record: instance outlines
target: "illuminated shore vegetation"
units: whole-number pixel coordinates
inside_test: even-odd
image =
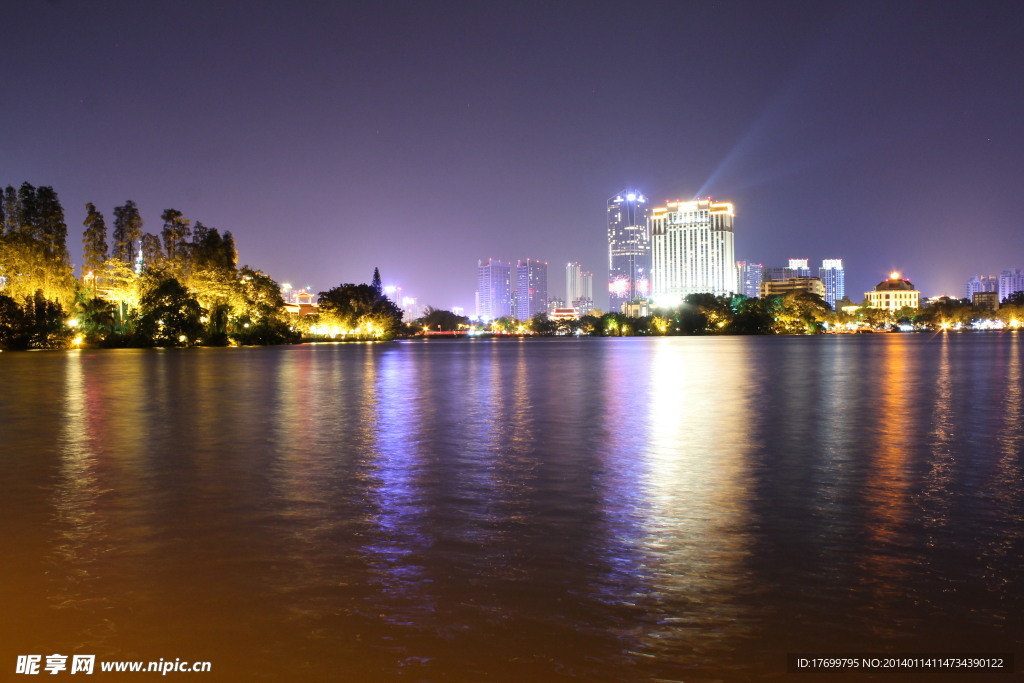
[[[174,208],[163,211],[160,233],[145,232],[139,208],[130,200],[115,208],[112,229],[93,203],[87,203],[82,235],[83,261],[80,278],[74,276],[68,253],[65,213],[52,187],[36,187],[26,182],[17,189],[7,186],[0,201],[0,349],[33,349],[255,345],[294,343],[304,339],[380,340],[393,338],[400,332],[402,311],[383,294],[378,271],[370,285],[346,284],[321,293],[317,315],[290,318],[278,284],[264,273],[249,266],[238,267],[234,235],[194,222]]]
[[[115,208],[110,247],[105,220],[92,203],[86,205],[83,238],[84,263],[80,279],[74,277],[67,250],[67,228],[62,207],[53,189],[23,183],[19,189],[8,186],[3,194],[0,240],[0,347],[10,349],[88,347],[133,347],[288,343],[300,338],[290,325],[277,283],[261,272],[245,265],[239,269],[233,235],[189,220],[174,208],[163,212],[160,234],[145,233],[138,209],[132,201]]]
[[[741,295],[717,296],[710,294],[690,294],[678,307],[655,309],[647,316],[629,316],[619,313],[594,313],[576,318],[554,319],[543,313],[524,321],[511,317],[502,317],[486,323],[476,323],[447,311],[431,310],[429,315],[412,322],[407,328],[408,335],[428,335],[433,333],[465,331],[468,335],[581,336],[615,337],[628,336],[744,335],[801,335],[831,332],[848,333],[862,331],[920,330],[940,331],[1020,329],[1024,324],[1024,293],[1019,292],[1007,298],[997,311],[983,310],[965,300],[942,298],[921,309],[907,309],[891,312],[860,306],[849,306],[854,311],[832,310],[820,296],[806,292],[791,292],[762,298],[749,298]]]

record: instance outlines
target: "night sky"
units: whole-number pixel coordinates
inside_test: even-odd
[[[1024,9],[1012,2],[463,2],[35,2],[5,3],[0,24],[3,95],[0,117],[0,184],[54,185],[65,207],[73,262],[79,263],[85,202],[95,202],[111,225],[113,207],[134,198],[150,231],[159,232],[166,207],[236,235],[241,260],[281,281],[322,290],[344,282],[368,282],[374,268],[423,304],[473,311],[477,258],[537,258],[550,261],[549,292],[564,294],[564,263],[576,259],[595,272],[595,297],[606,268],[606,198],[631,185],[656,200],[709,196],[736,203],[736,257],[778,266],[791,257],[845,259],[848,294],[856,301],[892,269],[900,269],[926,295],[960,295],[969,276],[1024,267],[1024,131]]]

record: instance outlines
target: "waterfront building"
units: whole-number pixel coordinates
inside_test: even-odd
[[[974,294],[980,292],[999,292],[999,277],[992,275],[975,275],[967,281],[965,288],[965,298],[971,300]]]
[[[749,298],[755,298],[760,296],[760,285],[763,279],[764,268],[763,264],[744,261],[737,261],[736,264],[738,281],[737,282],[737,292]]]
[[[974,307],[981,310],[998,311],[1000,302],[998,296],[998,292],[994,291],[975,291],[971,296],[971,302]]]
[[[888,280],[881,281],[872,291],[864,293],[868,308],[881,309],[894,312],[906,307],[917,309],[920,305],[920,292],[915,289],[913,285],[908,279],[902,278],[900,273],[892,272]]]
[[[476,302],[477,317],[486,320],[490,320],[513,315],[512,294],[511,263],[488,258],[488,262],[478,261],[478,284]]]
[[[555,308],[549,311],[549,319],[557,321],[562,320],[568,320],[575,319],[579,317],[575,310],[570,307],[558,307],[560,308]]]
[[[519,260],[517,264],[516,316],[519,320],[524,321],[539,313],[546,313],[548,300],[547,287],[547,263],[533,259]]]
[[[574,308],[578,314],[583,315],[593,309],[593,273],[582,269],[581,263],[571,262],[566,265],[566,293],[565,302],[566,306]]]
[[[1016,292],[1024,292],[1024,270],[1018,269],[1008,269],[1002,271],[999,277],[999,301],[1003,301]]]
[[[714,201],[710,199],[670,202],[666,206],[653,209],[650,216],[652,247],[652,297],[658,306],[677,306],[688,294],[703,293],[726,295],[736,291],[737,281],[734,254],[734,207],[732,203]]]
[[[651,236],[648,223],[649,205],[647,198],[637,190],[626,190],[608,199],[607,206],[608,272],[609,311],[619,312],[622,304],[640,298],[647,298],[649,291],[649,275],[651,268]]]
[[[842,259],[824,259],[818,273],[818,277],[823,284],[825,293],[823,298],[834,310],[836,302],[845,297],[845,273]]]
[[[763,276],[762,280],[775,280],[780,281],[796,277],[810,277],[809,259],[789,259],[787,267],[771,267],[763,270]]]
[[[784,280],[768,280],[760,282],[760,288],[759,293],[762,298],[769,296],[778,294],[782,295],[789,292],[802,291],[813,293],[824,298],[826,293],[825,287],[821,279],[813,277],[792,277]]]

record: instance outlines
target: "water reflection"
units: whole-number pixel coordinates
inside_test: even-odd
[[[645,537],[646,572],[651,581],[649,601],[658,618],[643,642],[645,654],[661,658],[694,657],[702,666],[724,658],[732,640],[742,636],[746,628],[742,605],[734,600],[749,579],[744,570],[749,541],[742,527],[747,517],[745,502],[750,498],[745,461],[749,448],[750,395],[744,391],[746,363],[741,340],[727,345],[728,354],[721,346],[662,338],[652,349],[648,400],[651,417],[648,435]]]
[[[6,429],[0,495],[8,560],[1,575],[17,620],[1,625],[4,642],[28,652],[43,650],[212,659],[226,680],[337,678],[341,660],[346,675],[359,680],[701,679],[739,680],[781,674],[784,652],[842,644],[875,650],[888,644],[962,643],[1019,641],[1024,577],[1022,346],[1018,335],[879,336],[869,339],[628,339],[302,346],[294,348],[1,355],[0,421]]]
[[[903,597],[911,558],[907,554],[912,544],[906,535],[911,457],[910,445],[918,429],[913,422],[908,389],[910,385],[908,347],[902,336],[890,336],[880,347],[879,372],[880,382],[877,387],[877,398],[872,417],[875,422],[876,441],[864,493],[867,516],[865,523],[866,545],[861,563],[861,582],[871,596],[868,608],[878,610],[892,609],[892,602]],[[872,624],[877,633],[895,635],[889,622]]]

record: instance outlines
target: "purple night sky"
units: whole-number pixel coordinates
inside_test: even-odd
[[[134,198],[150,231],[158,233],[166,207],[236,236],[241,261],[263,270],[280,282],[322,290],[343,282],[369,282],[374,266],[422,304],[473,309],[477,258],[539,258],[550,262],[549,293],[564,294],[564,262],[579,259],[602,283],[606,266],[606,198],[631,185],[656,201],[707,195],[736,203],[736,258],[779,266],[791,257],[845,259],[848,295],[856,301],[892,269],[902,270],[925,295],[960,295],[969,276],[1023,267],[1024,163],[1024,9],[1007,2],[464,2],[92,2],[8,3],[2,15],[3,114],[0,118],[0,184],[53,185],[65,206],[73,261],[80,261],[84,203],[93,201],[111,224],[113,207]]]

